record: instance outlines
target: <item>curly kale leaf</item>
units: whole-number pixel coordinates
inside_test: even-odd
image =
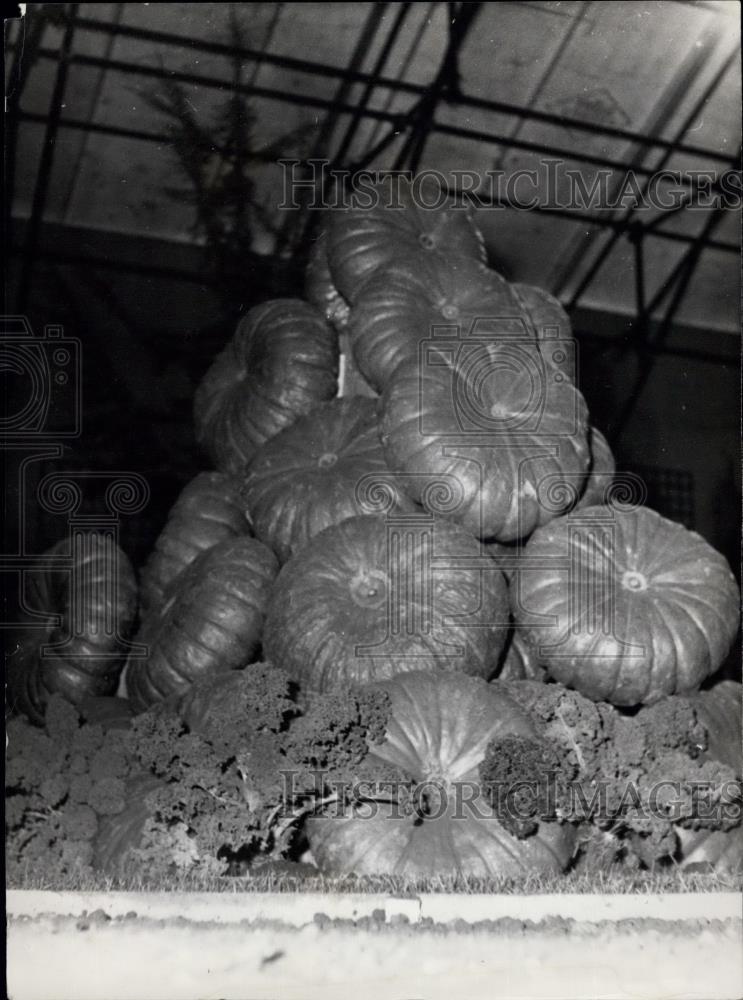
[[[558,818],[576,823],[588,823],[613,837],[644,864],[651,865],[675,856],[678,826],[728,831],[741,822],[741,787],[731,767],[706,759],[707,733],[691,703],[680,696],[667,697],[630,715],[604,703],[595,703],[558,684],[504,683],[505,688],[529,713],[537,729],[537,740],[500,740],[491,744],[481,771],[482,782],[508,787],[531,781],[538,792],[520,804],[522,826],[511,824],[514,830],[529,830],[529,820]],[[546,787],[551,779],[554,798],[548,799],[538,791]],[[553,748],[553,755],[544,750],[545,744]]]
[[[378,692],[355,690],[310,696],[302,707],[291,698],[292,686],[287,674],[265,663],[196,684],[182,698],[163,703],[132,719],[126,728],[87,723],[59,699],[50,699],[49,722],[54,735],[14,721],[6,779],[11,781],[10,819],[17,836],[12,849],[19,860],[47,852],[58,868],[68,863],[72,845],[98,844],[101,834],[108,840],[97,856],[116,864],[116,829],[125,830],[119,851],[150,872],[186,867],[215,872],[262,856],[281,857],[289,851],[304,817],[331,801],[348,802],[357,794],[353,786],[358,777],[387,777],[388,766],[374,759],[370,750],[385,737],[390,699]],[[89,851],[78,848],[75,857],[88,857]]]
[[[507,736],[491,743],[479,768],[481,787],[502,825],[516,837],[525,837],[535,832],[541,820],[555,820],[564,813],[568,782],[575,774],[575,769],[559,752],[557,745],[546,739],[517,736]]]
[[[43,730],[20,719],[11,719],[7,726],[8,742],[6,758],[6,859],[11,870],[33,863],[41,865],[50,874],[88,867],[93,854],[92,843],[96,836],[100,817],[119,814],[125,807],[124,781],[133,764],[123,749],[122,733],[112,737],[100,726],[85,723],[75,708],[57,694],[49,699]]]
[[[131,751],[145,768],[162,779],[162,787],[150,796],[151,820],[148,825],[146,855],[139,855],[142,864],[177,864],[168,854],[188,836],[193,866],[223,866],[267,856],[281,857],[289,850],[304,816],[331,800],[353,796],[349,787],[369,758],[370,747],[384,736],[390,705],[386,694],[352,690],[310,696],[302,707],[287,700],[291,682],[283,671],[260,663],[246,670],[195,685],[184,698],[134,720],[131,731]],[[191,855],[179,853],[180,860]]]

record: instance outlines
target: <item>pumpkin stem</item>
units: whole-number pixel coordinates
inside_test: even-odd
[[[638,571],[629,570],[623,573],[621,581],[621,585],[624,589],[638,592],[646,590],[648,585],[647,577]]]

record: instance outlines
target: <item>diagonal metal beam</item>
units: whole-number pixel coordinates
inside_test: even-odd
[[[417,172],[427,139],[434,124],[434,117],[439,104],[449,93],[455,99],[460,92],[459,55],[471,28],[481,10],[482,3],[449,3],[449,34],[448,43],[438,70],[426,93],[422,97],[409,117],[410,122],[409,133],[393,164],[393,169],[400,170],[407,162],[412,173]]]
[[[430,0],[419,17],[417,27],[397,70],[396,77],[400,82],[404,81],[412,62],[422,45],[423,39],[433,20],[432,15],[439,0]],[[377,120],[372,126],[366,145],[366,151],[373,147],[377,140],[380,132],[383,127],[381,120]],[[387,94],[384,104],[383,110],[389,111],[397,95],[397,91],[391,88],[387,88]],[[419,3],[419,10],[423,5]]]
[[[627,227],[621,220],[615,219],[608,214],[587,214],[577,210],[555,207],[545,207],[538,204],[529,207],[530,212],[576,222],[582,226],[611,229],[624,233]],[[523,211],[523,207],[516,203],[509,202],[507,198],[487,197],[478,193],[467,192],[466,196],[477,209],[512,209],[516,211]],[[651,227],[645,232],[646,236],[680,244],[689,245],[696,241],[696,235]],[[725,241],[709,240],[706,244],[707,248],[720,252],[732,254],[740,257],[741,250],[740,243]],[[462,193],[452,186],[443,184],[444,189],[454,197]]]
[[[167,78],[173,82],[222,90],[230,89],[245,95],[350,115],[356,110],[354,105],[299,92],[245,84],[235,88],[228,80],[211,78],[196,74],[118,60],[107,60],[95,56],[76,54],[70,58],[71,64],[95,68],[104,68],[112,72],[140,76],[157,80]],[[468,140],[499,145],[510,145],[516,148],[580,163],[587,163],[613,170],[626,171],[631,168],[636,174],[650,177],[657,172],[657,168],[648,168],[638,163],[630,163],[583,152],[577,149],[564,149],[545,144],[518,139],[509,140],[507,135],[442,123],[434,123],[432,129],[439,133]],[[410,111],[403,113],[368,107],[364,112],[364,117],[381,122],[388,122],[398,131],[408,126],[417,106]],[[354,169],[363,169],[396,138],[392,129],[390,134],[354,164]],[[41,56],[57,60],[57,52],[43,50]],[[727,164],[728,155],[714,153],[715,159]]]
[[[312,151],[306,159],[311,160],[327,159],[329,155],[329,146],[354,84],[347,78],[342,78],[339,83],[322,125],[316,137]],[[314,222],[313,213],[309,213],[309,222],[307,209],[303,206],[299,211],[286,213],[278,241],[279,247],[291,245],[295,253],[301,257],[308,247]],[[365,21],[350,57],[347,68],[349,73],[354,73],[359,71],[381,25],[388,7],[388,3],[374,3]]]
[[[7,239],[9,238],[12,207],[14,199],[20,103],[31,70],[36,60],[48,22],[47,18],[38,14],[35,18],[23,17],[19,26],[19,39],[13,50],[13,55],[7,76],[5,104],[4,188],[5,207],[4,212],[4,229]]]
[[[523,107],[497,100],[458,93],[452,103],[534,121],[592,135],[601,135],[653,148],[685,153],[719,162],[727,161],[727,157],[717,151],[673,142],[658,136],[650,136],[606,124],[591,122],[558,114]],[[352,72],[346,68],[253,49],[241,49],[239,54],[247,60],[257,60],[282,68],[330,78],[343,78],[357,83],[368,84],[419,97],[425,92],[425,86],[402,80],[381,76],[377,78],[360,71]],[[230,57],[236,54],[234,49],[227,44],[124,24],[116,25],[93,18],[75,17],[75,26],[88,31],[114,34],[151,43],[155,42],[166,46],[193,48],[200,52]],[[55,54],[47,51],[43,56],[55,59]],[[208,79],[204,76],[202,85],[208,85]],[[136,70],[136,64],[132,64],[132,71]]]
[[[706,104],[718,88],[723,79],[740,54],[737,44],[729,53],[697,99],[677,130],[675,138],[680,143]],[[604,265],[623,233],[621,228],[610,235],[600,252],[572,295],[567,306],[568,310],[574,309],[580,299]],[[678,149],[677,145],[676,150],[672,149],[667,150],[653,169],[654,173],[663,170],[672,155]],[[563,271],[563,278],[560,285],[552,292],[558,296],[570,274],[577,265],[575,261],[571,261],[569,266]],[[623,215],[621,221],[625,228],[630,225],[636,214],[635,208],[630,208]],[[649,180],[643,185],[642,192],[643,196],[648,192]],[[629,169],[633,166],[628,163],[625,169]]]
[[[394,45],[398,38],[403,25],[411,9],[411,2],[404,2],[399,4],[398,12],[382,47],[372,68],[371,73],[372,80],[367,83],[358,101],[347,128],[333,156],[333,166],[340,169],[343,165],[346,155],[355,137],[376,86],[374,80],[380,76],[388,60]]]
[[[337,88],[324,123],[318,135],[309,159],[315,159],[328,156],[328,144],[337,124],[342,108],[348,100],[353,83],[349,76],[359,72],[364,60],[383,21],[388,5],[387,3],[374,3],[361,31],[347,66],[348,76],[342,79]]]
[[[413,171],[417,170],[427,136],[433,126],[433,120],[438,103],[450,94],[454,101],[460,92],[458,80],[458,56],[470,28],[481,8],[481,3],[466,3],[456,6],[450,3],[450,22],[448,43],[434,78],[421,94],[418,100],[409,111],[392,122],[386,134],[358,160],[349,168],[352,174],[364,168],[393,143],[403,130],[408,133],[393,163],[393,170],[399,170],[408,161]]]
[[[656,335],[641,348],[638,353],[639,372],[634,385],[611,429],[609,437],[612,444],[616,443],[625,429],[653,372],[658,354],[662,349],[672,326],[675,316],[684,300],[706,241],[722,219],[726,210],[719,206],[709,213],[704,228],[693,245],[686,252],[676,271],[675,289],[672,295]]]

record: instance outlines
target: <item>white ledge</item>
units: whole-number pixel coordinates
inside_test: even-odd
[[[224,1000],[396,1000],[411,998],[431,1000],[634,1000],[735,1000],[743,996],[743,951],[740,947],[742,896],[736,893],[652,895],[429,895],[399,898],[383,894],[54,892],[8,891],[7,994],[14,1000],[193,1000],[208,997]],[[383,910],[387,927],[378,919],[360,927],[350,922]],[[347,921],[335,924],[313,918],[320,913]],[[571,920],[562,925],[549,917]]]
[[[404,914],[412,923],[425,917],[442,924],[460,919],[470,923],[507,918],[536,922],[552,917],[592,922],[649,919],[665,921],[728,920],[743,917],[743,892],[648,894],[541,894],[525,895],[424,893],[409,897],[398,897],[387,894],[298,892],[294,893],[242,892],[237,889],[233,892],[62,892],[27,890],[9,890],[6,894],[7,916],[71,915],[78,916],[101,909],[111,917],[121,917],[133,911],[140,917],[158,920],[180,917],[190,921],[229,924],[245,921],[278,921],[296,927],[312,922],[316,913],[322,913],[333,919],[355,920],[383,909],[387,919],[396,914]]]

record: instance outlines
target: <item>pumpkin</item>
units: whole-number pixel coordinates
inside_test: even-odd
[[[526,640],[521,629],[511,627],[499,661],[499,670],[496,671],[498,679],[504,681],[519,680],[546,680],[546,672],[539,662],[536,651]],[[509,585],[519,562],[521,545],[507,545],[496,542],[483,542],[483,551],[488,557],[492,558],[503,573]]]
[[[531,338],[519,316],[517,305],[505,280],[476,260],[465,258],[413,258],[409,260],[398,260],[388,267],[376,271],[357,298],[349,325],[349,331],[354,359],[364,377],[380,392],[402,360],[418,358],[435,336],[445,332],[449,339],[505,335],[523,340]]]
[[[590,460],[587,438],[587,409],[581,393],[560,372],[545,364],[535,343],[500,340],[467,341],[443,338],[431,344],[421,361],[402,361],[381,396],[381,435],[389,467],[409,476],[409,494],[428,510],[456,521],[478,537],[506,542],[523,538],[570,507],[576,499],[571,487],[581,488]]]
[[[16,632],[14,647],[7,660],[7,699],[10,709],[26,715],[35,724],[42,724],[48,697],[56,692],[77,706],[90,695],[114,695],[117,689],[137,608],[137,590],[134,572],[127,557],[110,537],[93,531],[74,534],[72,547],[69,540],[62,540],[43,555],[40,568],[27,571],[25,576],[28,586],[25,596],[27,623]]]
[[[384,679],[410,670],[457,671],[489,677],[505,640],[508,620],[506,582],[497,567],[481,556],[480,543],[459,526],[418,514],[386,518],[370,515],[352,517],[317,534],[298,554],[284,565],[275,584],[266,623],[263,646],[265,658],[283,667],[302,686],[322,690],[352,683],[363,683]]]
[[[333,283],[327,256],[327,234],[322,230],[312,244],[305,274],[304,294],[308,301],[323,313],[327,321],[339,330],[344,329],[348,323],[350,308]]]
[[[571,324],[567,314],[558,300],[543,289],[536,286],[514,282],[510,287],[528,327],[533,334],[541,342],[545,359],[573,381],[576,380],[576,363]]]
[[[523,549],[520,566],[510,588],[513,616],[552,677],[592,699],[608,701],[621,707],[651,702],[667,694],[692,692],[721,665],[731,646],[738,627],[739,590],[727,562],[702,537],[644,507],[593,506],[577,511],[535,531]]]
[[[739,826],[729,830],[690,829],[677,827],[676,832],[678,839],[680,856],[677,863],[680,869],[703,871],[713,870],[722,873],[739,874],[743,873],[743,832]]]
[[[140,601],[143,614],[164,604],[166,590],[171,582],[202,552],[225,539],[251,533],[239,489],[239,483],[224,474],[216,472],[201,472],[182,491],[168,515],[167,521],[155,544],[154,550],[142,572],[140,582]]]
[[[227,539],[202,553],[176,580],[163,607],[144,621],[136,640],[148,647],[148,655],[130,659],[126,676],[128,694],[134,708],[140,711],[152,704],[184,691],[195,681],[245,665],[252,660],[259,648],[269,590],[278,569],[276,558],[268,548],[254,538],[241,536]]]
[[[731,768],[738,779],[743,778],[743,748],[741,742],[743,730],[743,699],[741,683],[729,680],[718,683],[712,688],[687,697],[694,706],[698,717],[707,730],[707,746],[702,755],[705,760],[715,760]],[[739,826],[727,830],[692,829],[677,827],[680,852],[679,865],[682,869],[697,868],[711,868],[719,872],[743,872],[743,832]]]
[[[574,849],[574,832],[570,826],[542,822],[534,834],[519,840],[504,828],[477,787],[479,766],[491,741],[508,735],[533,736],[532,724],[514,702],[494,684],[465,675],[412,672],[377,685],[390,695],[391,711],[384,743],[373,745],[365,768],[373,773],[374,760],[400,769],[423,788],[425,782],[437,792],[433,809],[418,816],[393,815],[391,806],[379,801],[375,813],[369,818],[369,805],[347,809],[344,814],[310,818],[305,826],[312,854],[320,868],[333,874],[398,875],[417,880],[433,877],[517,877],[532,873],[560,872],[568,865]]]
[[[452,256],[465,256],[484,262],[486,258],[482,237],[474,225],[467,208],[444,196],[437,184],[412,182],[399,175],[361,195],[350,194],[351,204],[347,207],[333,210],[330,214],[327,242],[327,256],[333,283],[345,300],[353,306],[366,281],[378,270],[398,260],[410,261],[428,256],[442,260]]]
[[[546,680],[546,671],[539,661],[536,651],[526,639],[520,629],[513,628],[511,632],[501,658],[501,666],[498,675],[498,679],[503,681]]]
[[[709,689],[687,696],[687,700],[694,706],[698,718],[707,731],[707,745],[703,755],[707,760],[715,760],[731,768],[738,778],[743,777],[743,746],[741,742],[743,734],[743,688],[740,682],[729,680],[722,680]]]
[[[589,443],[591,455],[591,461],[590,470],[577,504],[578,509],[610,502],[616,469],[616,463],[608,441],[598,429],[592,426],[589,430]]]
[[[323,404],[264,444],[249,467],[243,490],[256,536],[273,550],[282,563],[295,554],[319,531],[356,514],[417,510],[416,506],[398,486],[387,467],[379,439],[375,401],[369,398],[348,397]]]
[[[490,558],[494,560],[505,576],[507,581],[510,581],[514,571],[518,567],[521,550],[521,543],[509,544],[492,541],[484,541],[482,544],[483,553]]]
[[[333,398],[337,391],[338,357],[337,335],[313,306],[296,299],[276,299],[252,308],[238,325],[235,335],[213,363],[196,391],[194,412],[197,439],[220,472],[234,473],[243,469],[260,445],[320,402]]]

